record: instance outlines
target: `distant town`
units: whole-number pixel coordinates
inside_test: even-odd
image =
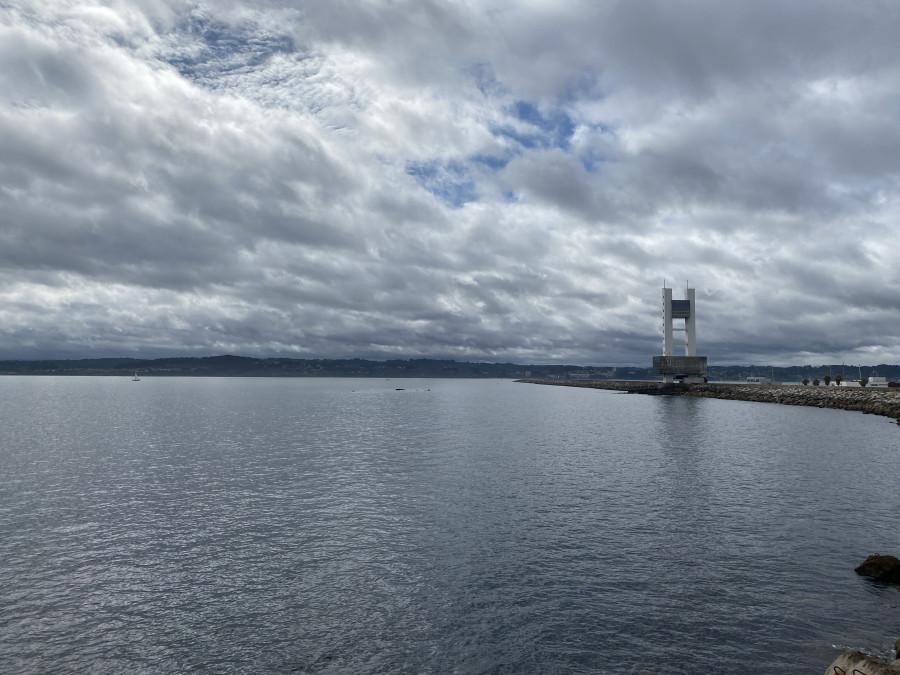
[[[608,380],[659,380],[652,367],[555,365],[475,362],[421,358],[392,360],[263,358],[223,355],[207,357],[182,357],[151,359],[117,358],[0,361],[0,375],[117,376],[133,375],[136,371],[141,376],[246,377],[476,378],[499,378],[503,379],[542,378]],[[766,378],[774,382],[794,382],[833,379],[840,375],[845,381],[880,376],[892,381],[900,381],[900,365],[861,366],[841,364],[777,367],[762,365],[709,366],[707,372],[708,381],[744,381],[749,377]]]

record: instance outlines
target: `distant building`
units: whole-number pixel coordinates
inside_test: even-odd
[[[750,376],[746,378],[746,382],[752,384],[769,384],[773,381],[769,378],[761,376]]]
[[[653,357],[653,372],[663,376],[663,381],[668,383],[681,382],[705,382],[707,371],[707,357],[696,355],[696,333],[695,288],[685,288],[685,298],[681,300],[672,300],[672,289],[663,287],[662,291],[663,309],[663,355]],[[674,331],[684,332],[684,356],[674,356]],[[674,328],[674,320],[683,320],[683,327]]]

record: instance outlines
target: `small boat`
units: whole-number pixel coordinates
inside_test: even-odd
[[[133,377],[131,378],[133,382],[134,381],[141,381],[141,379],[138,375],[136,371],[135,370]]]

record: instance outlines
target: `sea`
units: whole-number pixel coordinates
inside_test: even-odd
[[[900,589],[859,577],[853,570],[871,553],[900,555],[900,427],[890,419],[855,412],[706,399],[652,396],[494,380],[221,378],[7,377],[0,386],[0,673],[494,673],[769,674],[822,673],[843,650],[854,647],[887,659],[900,635]]]

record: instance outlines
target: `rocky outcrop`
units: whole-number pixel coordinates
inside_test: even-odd
[[[859,566],[855,570],[857,574],[870,578],[876,581],[888,583],[900,583],[900,559],[889,555],[875,555],[868,556],[866,560]]]
[[[900,675],[900,660],[896,660],[891,664],[857,650],[848,650],[836,659],[825,671],[825,675]]]

